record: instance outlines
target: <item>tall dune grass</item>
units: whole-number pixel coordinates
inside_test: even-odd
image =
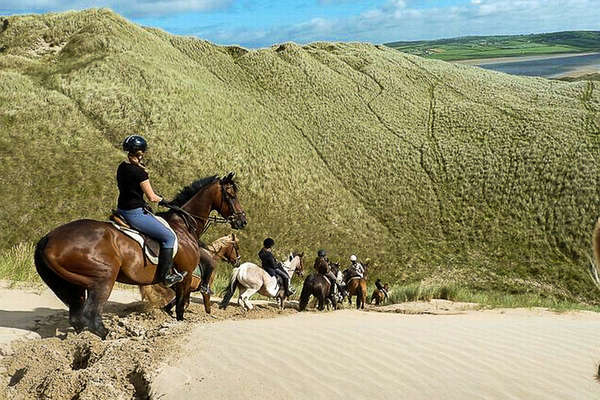
[[[15,281],[41,281],[35,269],[35,266],[33,262],[34,245],[30,243],[20,243],[0,252],[0,278],[9,278]]]

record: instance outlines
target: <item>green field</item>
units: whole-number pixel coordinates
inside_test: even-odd
[[[380,277],[400,287],[418,282],[428,286],[455,284],[468,291],[535,296],[553,301],[599,302],[596,290],[586,273],[591,230],[598,214],[600,170],[600,93],[593,82],[570,83],[518,77],[408,55],[384,46],[365,44],[315,43],[303,46],[288,43],[254,51],[233,47],[221,47],[195,38],[175,36],[156,29],[140,27],[105,9],[57,14],[8,17],[8,28],[0,34],[0,215],[0,278],[36,279],[31,260],[32,243],[58,225],[77,218],[104,219],[116,201],[115,170],[123,155],[119,145],[126,135],[137,132],[150,141],[149,166],[154,188],[169,198],[196,177],[236,170],[250,226],[240,234],[243,258],[254,262],[264,236],[276,238],[278,255],[293,249],[307,252],[309,266],[318,248],[327,248],[331,259],[346,262],[351,253],[374,260],[370,278]],[[227,231],[211,227],[204,240],[210,241]]]
[[[574,31],[544,34],[501,36],[477,36],[429,41],[399,42],[386,43],[387,46],[407,53],[429,58],[453,61],[471,59],[479,59],[505,57],[511,57],[568,53],[595,52],[600,50],[600,32],[592,31]]]

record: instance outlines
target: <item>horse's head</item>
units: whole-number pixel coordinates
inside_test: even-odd
[[[243,229],[247,224],[246,215],[239,202],[237,196],[238,189],[236,184],[233,179],[235,174],[232,172],[226,176],[218,180],[221,189],[217,195],[213,204],[213,209],[217,210],[223,217],[227,219],[233,229]]]
[[[295,273],[299,275],[301,277],[303,276],[304,266],[303,261],[304,253],[298,253],[294,252],[290,254],[288,261],[291,263],[296,259],[297,259],[297,263],[295,266]]]
[[[237,238],[233,232],[231,235],[227,236],[228,240],[224,246],[224,251],[223,256],[229,263],[235,267],[239,266],[241,259],[239,251],[239,242]]]

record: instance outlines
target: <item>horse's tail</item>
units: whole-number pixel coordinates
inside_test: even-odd
[[[63,303],[69,307],[73,304],[80,291],[80,287],[65,280],[58,275],[49,267],[44,254],[44,250],[50,238],[46,234],[36,245],[34,256],[34,262],[38,273],[42,279]]]
[[[222,309],[226,309],[226,308],[234,294],[237,287],[238,283],[237,279],[239,271],[239,267],[233,269],[230,284],[228,287],[220,304],[220,308]]]
[[[311,286],[309,282],[309,280],[312,275],[310,275],[305,279],[301,293],[299,301],[299,311],[304,311],[306,308],[308,304],[311,292]]]

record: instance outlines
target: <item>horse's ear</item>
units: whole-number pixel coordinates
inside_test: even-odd
[[[233,178],[234,178],[235,174],[234,172],[228,172],[230,173],[221,180],[226,183],[228,182],[232,182]]]
[[[231,235],[232,239],[232,241],[236,241],[235,234],[236,233],[232,233]]]

